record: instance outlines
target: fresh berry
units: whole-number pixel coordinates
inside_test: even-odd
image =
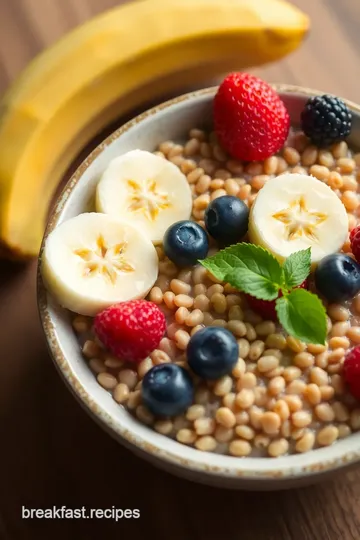
[[[249,306],[251,309],[261,315],[264,319],[276,321],[277,317],[275,300],[269,301],[258,299],[254,297],[249,295],[245,295]]]
[[[254,297],[249,295],[245,295],[249,306],[252,310],[258,313],[265,319],[276,321],[277,319],[276,304],[276,300],[269,301],[258,299]],[[295,288],[299,288],[308,289],[308,282],[306,279],[302,284]],[[282,296],[282,292],[280,290],[278,298]]]
[[[360,400],[360,344],[346,354],[343,366],[343,371],[345,380],[349,387],[350,392],[356,399]]]
[[[329,95],[313,96],[307,101],[306,105],[301,114],[301,126],[306,136],[317,146],[327,146],[343,140],[350,134],[352,122],[352,116],[351,112],[343,101],[336,97]]]
[[[183,267],[195,265],[199,259],[203,259],[207,256],[209,245],[207,234],[201,226],[194,222],[183,220],[175,223],[167,229],[163,241],[163,246],[166,256],[179,267]]]
[[[145,374],[142,384],[142,400],[146,407],[156,416],[175,416],[184,412],[193,403],[194,393],[193,382],[188,372],[183,368],[175,364],[166,363],[157,365],[152,368]]]
[[[160,341],[164,335],[166,328],[166,323],[165,316],[155,303],[144,300],[132,300],[111,306],[98,314],[95,318],[94,325],[94,329],[97,336],[107,349],[113,354],[123,360],[134,362],[139,362],[145,358],[158,346]]]
[[[204,379],[213,380],[217,379],[231,372],[238,360],[239,352],[238,344],[235,338],[231,332],[223,328],[217,327],[207,327],[195,333],[190,340],[187,349],[187,357],[189,366],[195,374]]]
[[[338,253],[329,255],[322,259],[315,270],[315,284],[318,291],[330,302],[342,302],[352,298],[360,291],[360,265],[349,256],[342,253]]]
[[[273,88],[268,84],[255,76],[244,73],[232,73],[226,77],[220,86],[214,100],[214,126],[216,134],[221,145],[232,157],[246,161],[263,160],[280,150],[287,138],[290,126],[290,117],[284,104]]]
[[[358,226],[351,230],[350,236],[351,250],[357,261],[360,262],[360,226]]]
[[[206,210],[204,219],[206,228],[210,235],[223,246],[227,246],[235,243],[241,240],[248,230],[249,210],[248,206],[241,200],[234,196],[223,196],[213,200],[208,206]]]
[[[351,231],[349,235],[350,241],[352,241],[355,236],[360,229],[360,226],[356,226],[358,227],[354,227]]]

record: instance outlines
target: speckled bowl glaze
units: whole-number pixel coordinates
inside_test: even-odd
[[[72,329],[69,313],[56,305],[45,290],[38,271],[38,301],[41,320],[53,360],[59,372],[77,399],[99,425],[117,440],[132,451],[155,465],[181,477],[207,484],[229,488],[255,490],[271,490],[294,487],[314,483],[360,461],[360,432],[337,442],[332,446],[303,454],[274,458],[241,458],[202,452],[179,443],[154,431],[141,423],[115,402],[110,394],[99,385],[82,356],[75,334]],[[102,172],[112,158],[136,148],[153,151],[160,142],[169,139],[182,140],[191,127],[207,127],[211,124],[212,100],[217,88],[210,88],[181,96],[154,108],[132,120],[116,131],[95,149],[76,171],[60,196],[51,215],[44,238],[60,223],[81,213],[92,209],[96,185]],[[275,85],[289,111],[294,126],[298,125],[300,112],[309,96],[324,93],[287,85]],[[355,146],[360,147],[360,106],[347,102],[354,114],[354,124],[350,141]]]

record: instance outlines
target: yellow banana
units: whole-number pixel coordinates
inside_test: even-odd
[[[280,0],[139,0],[106,12],[73,31],[36,58],[8,91],[0,105],[0,246],[8,256],[23,258],[37,255],[42,238],[49,202],[63,174],[81,149],[112,120],[149,100],[188,84],[195,85],[230,71],[263,64],[284,56],[299,46],[309,28],[308,18],[292,5]]]

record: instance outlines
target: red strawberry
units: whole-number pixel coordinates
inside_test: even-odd
[[[249,306],[253,310],[260,314],[264,319],[268,319],[276,321],[277,319],[277,314],[275,304],[276,306],[276,300],[269,301],[261,300],[249,295],[245,295]],[[302,284],[295,288],[301,288],[308,289],[308,282],[306,279]],[[281,290],[278,297],[283,296]]]
[[[254,76],[244,73],[232,73],[226,77],[220,86],[214,100],[214,126],[219,142],[228,153],[235,158],[247,161],[262,160],[279,151],[286,141],[290,127],[290,117],[284,104],[276,92],[269,84]]]
[[[356,226],[350,233],[350,238],[351,250],[357,261],[360,262],[360,226]]]
[[[344,377],[349,387],[350,392],[356,399],[360,400],[360,344],[354,348],[346,355],[343,366]]]
[[[139,362],[145,358],[158,346],[160,341],[164,335],[166,328],[166,323],[165,316],[155,303],[144,300],[134,300],[114,305],[106,309],[97,315],[94,322],[94,330],[99,339],[112,354],[126,361]]]

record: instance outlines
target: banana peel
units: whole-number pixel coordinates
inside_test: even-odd
[[[7,258],[25,259],[37,256],[40,247],[50,202],[61,179],[71,163],[86,144],[113,120],[128,113],[142,103],[156,99],[165,93],[175,91],[186,84],[196,85],[234,70],[242,70],[280,59],[296,49],[302,42],[309,28],[309,18],[292,5],[281,0],[145,0],[138,1],[118,7],[98,16],[71,32],[36,58],[12,85],[0,104],[0,254]]]

